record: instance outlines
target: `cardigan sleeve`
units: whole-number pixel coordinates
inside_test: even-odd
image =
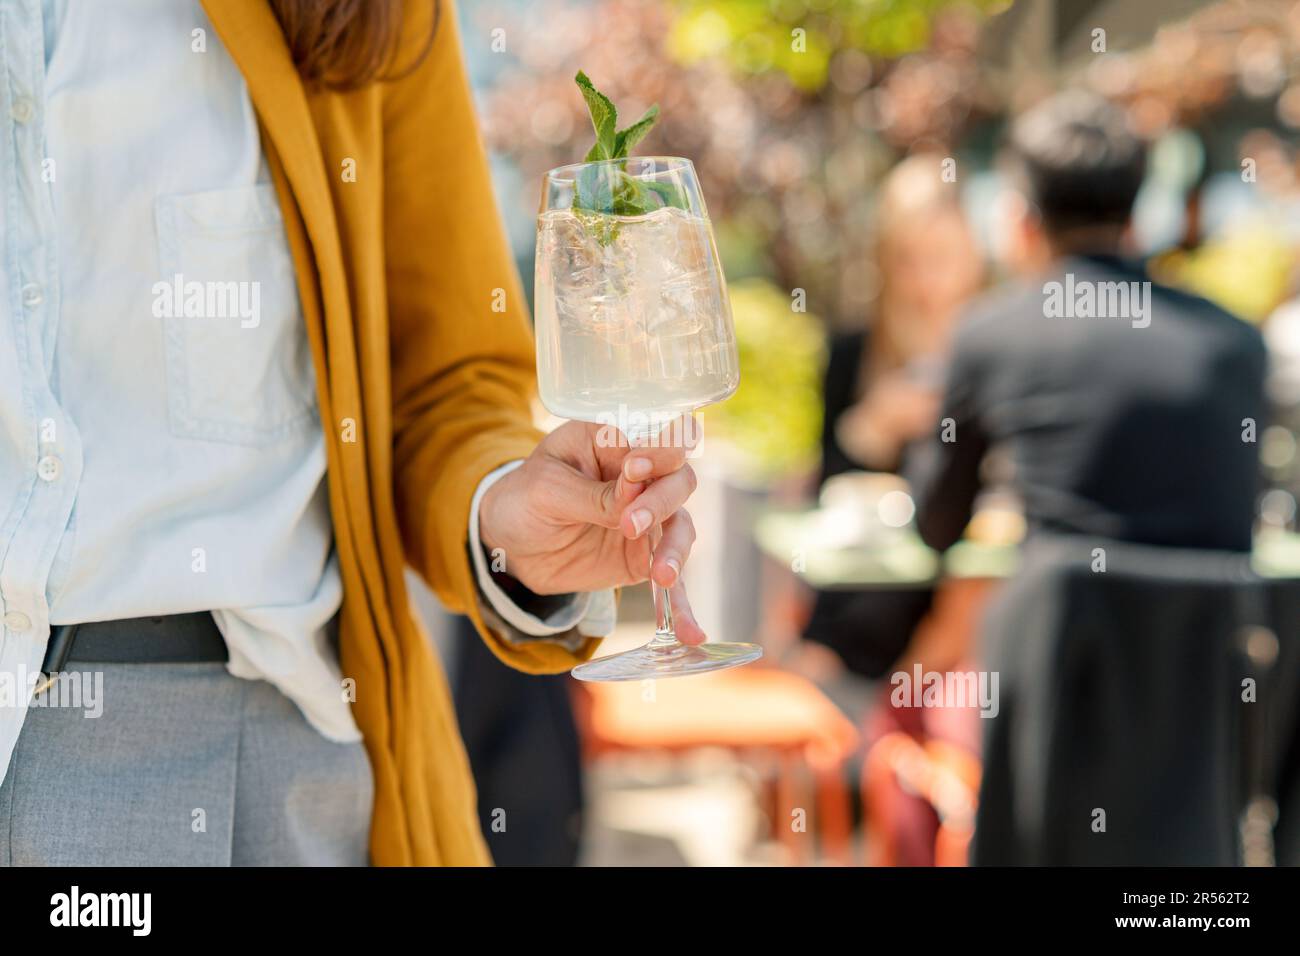
[[[496,655],[515,668],[538,673],[563,671],[588,658],[598,642],[592,639],[519,641],[497,614],[484,614],[467,548],[470,505],[480,480],[506,462],[527,456],[541,438],[530,417],[535,368],[525,297],[494,200],[485,150],[479,133],[462,56],[454,3],[443,0],[436,4],[409,4],[404,45],[396,64],[399,69],[428,34],[430,9],[439,10],[432,46],[417,68],[383,87],[385,257],[391,343],[395,499],[406,558],[450,610],[468,615]]]

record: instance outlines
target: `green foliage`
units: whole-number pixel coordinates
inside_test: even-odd
[[[822,415],[821,376],[824,359],[824,336],[820,320],[807,313],[793,311],[790,297],[765,279],[746,279],[729,284],[741,369],[741,383],[732,398],[704,410],[705,427],[739,451],[754,481],[769,481],[807,468],[815,463],[819,447]]]
[[[984,13],[1007,6],[1010,0],[678,0],[679,14],[669,38],[669,52],[681,62],[689,63],[720,56],[741,72],[758,74],[774,69],[785,74],[796,87],[813,92],[825,85],[831,58],[837,50],[853,49],[884,58],[895,58],[924,48],[930,40],[931,21],[936,13],[961,1]]]

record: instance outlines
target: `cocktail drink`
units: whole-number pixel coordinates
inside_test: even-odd
[[[547,409],[566,418],[595,421],[616,412],[623,423],[634,413],[645,418],[648,430],[734,393],[739,378],[728,299],[707,218],[675,207],[663,207],[646,214],[605,219],[562,209],[544,211],[539,220],[536,295],[539,389]]]
[[[656,440],[667,423],[731,395],[739,383],[738,359],[728,296],[711,229],[692,163],[681,158],[620,157],[562,167],[546,174],[538,226],[535,284],[535,312],[539,389],[543,403],[554,415],[616,426],[632,440]],[[653,584],[657,618],[655,639],[645,647],[588,662],[573,671],[584,680],[627,680],[697,673],[746,663],[762,656],[758,645],[709,643],[688,647],[675,639],[668,597]]]

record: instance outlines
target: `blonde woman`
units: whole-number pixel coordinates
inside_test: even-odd
[[[874,268],[881,286],[867,330],[833,338],[824,383],[825,409],[821,481],[850,470],[895,472],[900,470],[908,444],[930,433],[936,425],[944,355],[960,310],[981,287],[985,272],[980,252],[962,209],[958,186],[941,178],[942,156],[923,154],[904,159],[884,178],[877,205]],[[820,593],[804,636],[834,649],[850,669],[873,677],[883,672],[897,657],[931,603],[928,589],[893,592]]]

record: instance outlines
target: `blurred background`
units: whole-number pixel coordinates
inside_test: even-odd
[[[700,176],[731,293],[743,375],[737,395],[706,413],[699,488],[690,507],[699,533],[686,575],[697,616],[713,639],[762,642],[764,666],[648,685],[579,685],[567,678],[526,678],[504,671],[462,623],[423,603],[449,668],[479,787],[484,828],[498,862],[604,865],[965,864],[981,771],[978,714],[892,706],[891,672],[964,669],[988,598],[1015,566],[1024,523],[1013,495],[1000,490],[997,460],[963,541],[939,556],[911,531],[911,500],[894,467],[901,442],[933,427],[934,391],[914,376],[865,408],[858,374],[906,367],[941,349],[964,305],[1007,273],[1006,188],[997,153],[1010,117],[1062,87],[1085,87],[1120,105],[1152,153],[1134,216],[1133,240],[1155,279],[1200,294],[1264,331],[1274,358],[1270,390],[1279,414],[1258,440],[1266,490],[1258,502],[1256,568],[1298,577],[1296,409],[1300,398],[1300,4],[1286,0],[672,0],[475,0],[458,3],[465,51],[507,231],[530,291],[540,184],[545,170],[582,159],[593,135],[573,74],[582,68],[628,120],[656,102],[662,118],[637,153],[692,158]],[[648,593],[626,592],[608,651],[643,644],[653,627]],[[853,431],[852,421],[871,411],[890,425]],[[1277,816],[1246,799],[1243,814]],[[936,182],[956,184],[936,200]]]

